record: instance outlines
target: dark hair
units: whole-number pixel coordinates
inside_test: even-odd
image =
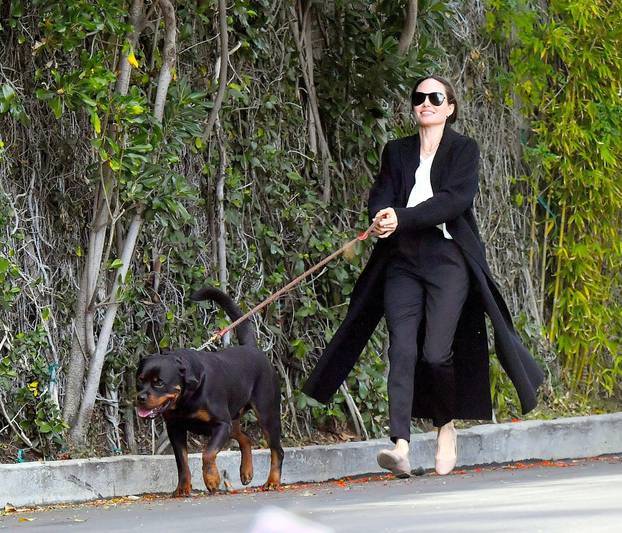
[[[433,79],[439,82],[444,86],[448,102],[450,104],[454,104],[454,111],[447,119],[448,124],[453,124],[458,118],[459,105],[456,98],[455,91],[451,83],[446,79],[436,75],[429,75],[417,79],[414,84],[411,95],[411,104],[414,108],[414,102],[413,102],[415,93],[419,85],[424,81],[428,79]]]

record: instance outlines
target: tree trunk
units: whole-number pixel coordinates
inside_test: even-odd
[[[124,431],[126,444],[131,454],[136,454],[138,450],[136,439],[135,427],[134,406],[130,399],[135,398],[136,390],[136,385],[135,374],[132,372],[126,372],[124,377],[125,385],[125,403],[123,407]]]
[[[406,54],[413,42],[416,29],[418,6],[418,0],[409,0],[404,26],[401,34],[398,46],[398,51],[400,55]]]
[[[221,290],[226,291],[228,279],[226,253],[226,231],[224,201],[224,187],[226,176],[226,149],[222,138],[222,134],[218,126],[217,131],[220,160],[218,177],[216,186],[217,206],[218,232],[218,251],[219,281]]]
[[[313,43],[312,45],[310,18],[311,5],[300,1],[291,9],[293,18],[290,23],[298,51],[303,77],[307,91],[312,118],[310,118],[310,134],[314,131],[317,136],[322,162],[323,189],[322,194],[323,201],[329,204],[331,195],[330,163],[332,158],[326,137],[322,126],[314,78]]]
[[[225,292],[227,291],[228,279],[226,239],[226,228],[224,198],[224,188],[226,177],[227,160],[226,159],[226,148],[224,142],[223,135],[218,120],[216,124],[220,161],[219,166],[219,170],[216,187],[217,209],[217,219],[218,235],[217,239],[219,278],[220,289]],[[230,343],[230,333],[227,333],[222,340],[225,347]]]
[[[158,3],[163,14],[165,21],[166,30],[163,51],[163,64],[160,72],[154,106],[154,116],[158,122],[162,122],[165,104],[169,85],[172,78],[173,69],[175,64],[176,48],[176,20],[174,7],[169,0],[159,0]]]
[[[91,358],[95,350],[93,328],[95,310],[93,305],[97,288],[109,219],[110,207],[108,203],[108,192],[112,187],[113,181],[104,179],[99,186],[88,242],[88,248],[85,268],[82,275],[76,305],[76,313],[74,321],[74,332],[68,371],[66,372],[67,378],[63,412],[63,417],[71,426],[74,422],[80,407],[80,400],[87,361]]]
[[[97,193],[89,234],[85,269],[82,274],[76,302],[71,351],[68,367],[63,410],[63,417],[70,425],[74,423],[79,411],[84,377],[87,363],[95,352],[94,327],[94,310],[95,296],[102,265],[102,258],[106,235],[110,221],[110,198],[115,188],[114,180],[108,167],[104,167],[103,174]],[[130,36],[130,45],[135,46],[142,28],[143,12],[143,0],[134,0],[130,12],[130,22],[134,29]],[[128,53],[122,55],[119,67],[119,77],[114,91],[125,96],[129,88],[131,66],[128,61]]]
[[[144,0],[133,0],[132,6],[130,10],[130,19],[133,29],[128,39],[132,48],[135,48],[139,36],[142,31],[144,23],[143,10],[144,4]],[[131,66],[128,60],[128,52],[124,53],[120,62],[119,76],[117,82],[115,90],[120,94],[127,94],[129,87],[131,71]]]
[[[138,211],[134,216],[127,233],[121,257],[122,265],[116,274],[103,322],[94,354],[90,361],[85,389],[77,418],[69,433],[70,440],[75,443],[81,443],[84,439],[87,427],[90,422],[103,367],[108,350],[109,341],[117,311],[119,306],[118,296],[127,275],[142,222],[142,212]]]
[[[129,226],[121,255],[122,266],[117,273],[112,289],[109,294],[106,311],[95,349],[90,361],[86,383],[83,396],[76,419],[69,432],[69,439],[74,443],[80,443],[84,441],[87,427],[90,422],[103,367],[107,353],[115,317],[119,307],[118,294],[124,282],[134,253],[135,247],[143,220],[142,215],[142,208],[138,208],[135,213]],[[163,52],[164,62],[160,73],[154,106],[154,116],[158,122],[162,121],[166,97],[172,76],[175,61],[176,39],[176,23],[174,7],[169,0],[159,0],[159,5],[165,19],[166,31]],[[123,59],[127,63],[127,56]]]

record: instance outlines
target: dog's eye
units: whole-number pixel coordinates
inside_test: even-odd
[[[158,378],[154,380],[153,379],[152,385],[153,383],[154,388],[163,388],[164,386],[164,382]]]

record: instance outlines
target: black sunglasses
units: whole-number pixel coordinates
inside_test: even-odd
[[[426,93],[418,91],[414,93],[412,100],[413,105],[416,106],[423,104],[427,96],[430,103],[434,106],[438,106],[442,105],[445,100],[445,95],[441,92],[436,92]]]

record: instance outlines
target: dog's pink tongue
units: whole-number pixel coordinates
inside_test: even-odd
[[[140,407],[138,407],[137,410],[137,414],[141,417],[148,417],[153,411],[153,409],[148,409]]]

